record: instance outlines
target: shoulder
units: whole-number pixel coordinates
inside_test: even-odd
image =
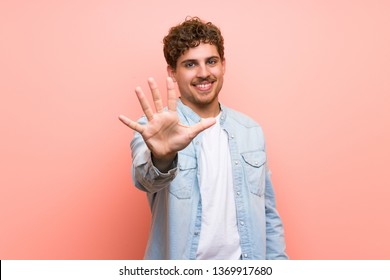
[[[234,122],[238,125],[240,125],[249,128],[261,128],[259,124],[257,122],[247,115],[243,113],[230,108],[224,106],[223,109],[224,110],[226,111],[226,120],[230,122]]]
[[[235,135],[237,142],[238,147],[240,151],[248,151],[265,150],[265,139],[263,131],[260,125],[253,119],[247,115],[243,113],[237,111],[230,108],[223,107],[223,109],[226,113],[226,118],[225,122],[224,127],[229,134]]]

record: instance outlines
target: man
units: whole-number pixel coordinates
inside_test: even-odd
[[[204,22],[195,17],[186,19],[183,23],[170,29],[169,33],[164,39],[164,52],[168,74],[167,83],[168,105],[164,110],[158,86],[152,78],[148,79],[156,112],[152,109],[140,87],[135,90],[145,116],[135,122],[121,115],[120,120],[136,132],[131,144],[133,160],[133,179],[137,188],[146,192],[152,213],[152,221],[145,259],[286,259],[283,225],[276,210],[274,192],[266,162],[265,146],[263,133],[259,125],[248,117],[224,106],[219,101],[218,96],[222,88],[226,64],[224,53],[224,42],[220,30],[213,24]],[[175,82],[180,92],[180,99],[176,99]]]

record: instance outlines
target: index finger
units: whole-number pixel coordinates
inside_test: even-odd
[[[167,99],[168,110],[172,111],[176,111],[177,98],[176,95],[175,86],[173,81],[171,77],[167,77],[167,82],[166,80],[167,88],[167,93],[168,101]]]

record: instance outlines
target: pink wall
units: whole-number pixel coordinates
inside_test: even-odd
[[[221,27],[226,41],[227,72],[222,97],[224,103],[245,112],[261,123],[266,133],[268,152],[280,213],[285,223],[288,252],[292,259],[390,259],[390,221],[390,175],[390,50],[390,3],[384,0],[280,1],[245,0],[241,1],[199,1],[186,4],[179,0],[163,1],[96,0],[92,1],[20,1],[2,0],[0,4],[0,124],[1,132],[0,159],[0,259],[141,259],[147,238],[150,215],[144,194],[136,190],[131,183],[129,142],[133,134],[116,119],[122,113],[136,119],[141,113],[133,90],[138,84],[146,88],[146,78],[153,75],[162,86],[166,75],[161,42],[169,27],[181,21],[188,15],[196,15],[212,21]]]

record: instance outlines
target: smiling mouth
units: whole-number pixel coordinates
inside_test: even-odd
[[[194,86],[200,91],[207,91],[211,89],[212,85],[212,83],[210,82],[206,82],[208,83],[195,84]]]
[[[216,79],[212,77],[208,77],[203,79],[198,79],[194,81],[192,85],[199,91],[203,91],[204,92],[208,91],[212,88],[213,84],[216,80]]]

